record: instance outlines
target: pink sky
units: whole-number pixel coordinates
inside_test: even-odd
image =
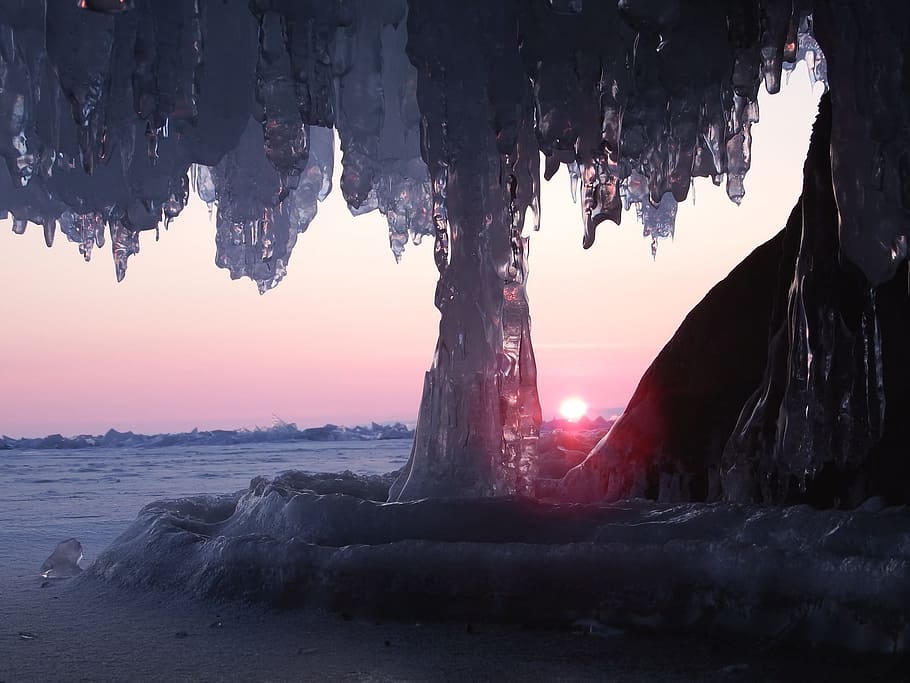
[[[40,227],[31,226],[22,238],[11,233],[8,220],[0,223],[0,321],[0,435],[103,433],[109,428],[147,432],[268,426],[273,414],[302,426],[415,419],[424,372],[431,361],[439,317],[432,303],[436,271],[429,245],[411,246],[398,266],[389,251],[385,224],[376,213],[351,219],[336,187],[295,249],[285,281],[262,297],[249,280],[234,281],[214,264],[213,225],[202,202],[195,200],[156,245],[153,232],[142,234],[142,253],[131,258],[126,281],[116,284],[108,243],[87,265],[60,233],[53,249],[45,248]],[[593,249],[582,251],[579,208],[572,204],[564,170],[542,189],[542,230],[532,238],[529,292],[544,418],[552,417],[566,396],[581,396],[596,414],[625,404],[647,366],[692,307],[751,250],[782,227],[797,196],[815,101],[804,73],[798,72],[781,95],[761,98],[761,122],[754,127],[753,168],[746,180],[747,196],[739,209],[708,181],[700,180],[679,211],[676,240],[661,243],[656,263],[633,215],[625,215],[622,227],[603,223]]]

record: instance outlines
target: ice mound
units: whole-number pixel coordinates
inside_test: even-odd
[[[79,564],[83,556],[82,544],[74,537],[59,543],[54,551],[41,566],[40,570],[42,578],[68,578],[78,575],[83,571]]]
[[[289,472],[271,480],[255,478],[248,490],[231,495],[156,502],[145,507],[135,522],[86,572],[121,585],[162,588],[208,599],[241,598],[282,606],[306,605],[381,616],[488,619],[570,624],[586,617],[614,627],[722,630],[767,637],[836,644],[858,651],[892,652],[906,649],[910,628],[906,607],[910,585],[910,511],[904,508],[822,512],[805,507],[767,508],[734,504],[665,505],[639,501],[604,506],[548,505],[526,499],[506,498],[421,500],[404,503],[380,503],[353,491],[358,477],[343,475],[335,482],[355,494],[331,493],[331,479]],[[364,482],[362,494],[380,481]]]

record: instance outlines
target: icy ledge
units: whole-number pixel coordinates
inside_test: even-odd
[[[241,598],[283,606],[306,605],[381,616],[515,620],[523,623],[572,621],[586,618],[621,627],[721,630],[757,636],[843,646],[857,652],[901,652],[907,649],[910,621],[906,608],[910,586],[910,512],[905,508],[817,511],[807,507],[769,508],[730,504],[663,505],[640,501],[604,506],[548,505],[519,499],[425,500],[403,503],[377,503],[389,478],[361,479],[349,474],[317,476],[286,472],[273,480],[254,478],[248,491],[231,495],[156,502],[144,507],[138,518],[83,575],[137,587],[159,587],[208,599]]]

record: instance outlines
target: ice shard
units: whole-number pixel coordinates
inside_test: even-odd
[[[51,555],[41,564],[40,571],[42,578],[67,578],[75,576],[81,573],[82,569],[79,564],[83,556],[83,549],[81,543],[74,537],[59,543]]]

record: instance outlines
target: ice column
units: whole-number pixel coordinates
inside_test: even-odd
[[[418,69],[418,99],[423,117],[422,151],[432,179],[436,261],[440,271],[435,300],[441,314],[440,330],[432,367],[426,374],[414,446],[406,470],[390,491],[390,500],[405,500],[431,496],[515,495],[531,493],[540,412],[525,285],[527,276],[527,239],[522,236],[524,213],[535,204],[539,171],[537,149],[531,132],[530,95],[509,25],[516,17],[512,3],[489,3],[467,11],[454,3],[410,2],[408,53]]]

